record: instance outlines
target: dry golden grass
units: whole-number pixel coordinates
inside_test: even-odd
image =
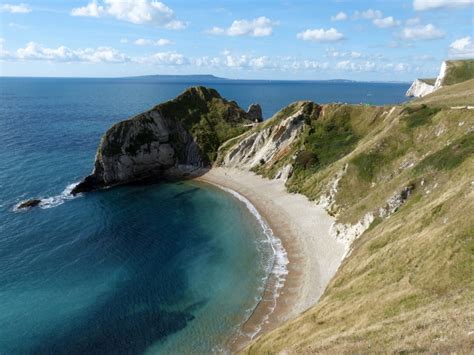
[[[474,106],[474,79],[471,79],[462,83],[454,85],[444,87],[438,90],[433,93],[422,98],[411,101],[413,103],[422,103],[434,105],[439,106],[455,106],[470,105]]]
[[[391,108],[361,112],[361,116],[354,116],[356,130],[364,134],[353,151],[340,160],[308,177],[298,191],[316,199],[343,165],[348,164],[346,175],[340,181],[336,200],[339,221],[353,223],[369,211],[377,211],[391,195],[408,184],[415,184],[414,193],[400,209],[388,218],[377,218],[368,230],[354,242],[352,252],[343,263],[318,304],[300,316],[256,340],[244,352],[253,354],[290,353],[405,353],[417,352],[469,354],[474,348],[474,125],[474,110],[451,110],[450,105],[459,104],[466,105],[474,96],[473,80],[441,90],[436,96],[397,107],[391,115],[383,114]],[[427,104],[427,108],[417,111],[421,102]],[[427,113],[426,118],[415,112]],[[403,111],[408,106],[416,108]],[[430,110],[436,106],[442,110]]]

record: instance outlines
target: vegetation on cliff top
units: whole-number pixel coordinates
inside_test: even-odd
[[[444,86],[456,84],[472,79],[474,79],[474,58],[469,60],[451,60],[446,62],[447,65],[446,74],[442,82],[443,87]]]
[[[242,133],[248,129],[243,125],[251,123],[247,118],[247,113],[238,106],[237,103],[223,99],[216,90],[203,87],[194,87],[187,90],[175,99],[159,105],[155,108],[165,117],[177,120],[191,133],[208,163],[212,163],[216,159],[219,146],[225,141]]]

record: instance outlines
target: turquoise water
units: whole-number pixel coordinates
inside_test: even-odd
[[[68,187],[90,172],[100,136],[111,124],[175,96],[186,87],[202,83],[165,83],[102,79],[56,79],[0,78],[0,139],[4,147],[0,151],[0,353],[89,353],[208,352],[226,348],[241,323],[246,319],[262,293],[262,287],[274,260],[273,250],[261,226],[246,206],[231,195],[213,187],[193,182],[115,188],[71,199],[67,194]],[[227,82],[213,85],[224,96],[246,106],[252,102],[260,102],[267,117],[293,100],[304,98],[320,102],[337,101],[360,102],[378,92],[383,104],[401,101],[407,84]],[[34,197],[44,198],[41,208],[15,213],[12,208],[21,200]]]

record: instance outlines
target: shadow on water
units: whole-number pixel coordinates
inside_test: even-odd
[[[196,230],[197,226],[192,223],[177,223],[173,218],[177,213],[188,216],[198,215],[193,204],[189,202],[189,196],[195,193],[199,188],[189,188],[185,186],[174,187],[170,184],[151,186],[126,186],[94,193],[95,207],[100,210],[105,220],[101,230],[91,234],[84,241],[91,255],[86,256],[90,261],[94,258],[105,258],[107,262],[125,268],[127,276],[116,283],[112,292],[99,296],[94,305],[74,319],[69,319],[63,327],[46,334],[27,350],[33,353],[82,354],[135,354],[142,353],[151,345],[184,328],[194,317],[193,313],[206,304],[209,300],[189,300],[180,306],[174,304],[185,298],[189,285],[185,272],[186,262],[193,254],[209,247],[206,231]],[[90,268],[87,272],[94,273],[94,268]],[[163,207],[163,200],[169,205]],[[161,191],[169,191],[166,195]],[[151,219],[157,223],[150,223]]]
[[[191,312],[163,311],[160,307],[135,305],[131,304],[127,292],[113,298],[105,305],[98,309],[85,320],[68,332],[59,337],[51,336],[41,340],[41,345],[32,349],[32,353],[79,354],[138,354],[143,352],[154,343],[184,328],[194,317]]]
[[[193,188],[187,191],[180,192],[174,195],[174,198],[182,198],[184,196],[191,195],[200,190],[199,188]]]

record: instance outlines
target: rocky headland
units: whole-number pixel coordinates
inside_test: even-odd
[[[219,146],[227,140],[244,132],[254,123],[262,121],[262,113],[259,105],[251,105],[247,113],[235,103],[222,98],[216,90],[203,87],[194,87],[187,90],[175,99],[159,105],[130,119],[117,123],[108,130],[102,138],[96,154],[93,172],[72,190],[72,194],[90,191],[106,187],[149,179],[159,179],[169,175],[182,176],[195,169],[210,166],[216,157]]]

